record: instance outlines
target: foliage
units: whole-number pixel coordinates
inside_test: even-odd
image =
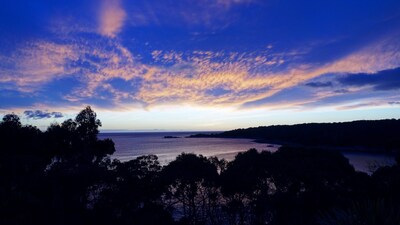
[[[283,125],[263,126],[244,129],[238,129],[215,134],[208,135],[200,134],[193,137],[214,137],[237,138],[247,138],[256,139],[262,142],[270,143],[275,142],[287,144],[300,144],[310,146],[314,146],[363,147],[377,149],[380,151],[389,151],[394,150],[400,152],[400,143],[398,140],[398,131],[400,128],[400,119],[387,119],[385,120],[365,120],[348,122],[326,123],[311,123],[291,125]]]
[[[139,224],[269,224],[276,225],[385,224],[400,224],[399,212],[400,208],[400,165],[379,168],[372,176],[357,172],[339,152],[324,149],[292,147],[282,147],[275,153],[253,150],[240,153],[230,162],[214,157],[207,158],[200,155],[183,153],[167,165],[162,166],[155,155],[141,156],[126,162],[109,159],[115,150],[113,141],[109,139],[101,140],[97,137],[101,124],[96,114],[90,107],[86,107],[73,119],[69,119],[60,124],[51,124],[45,132],[28,125],[22,125],[18,116],[14,114],[5,115],[0,125],[0,224],[10,225],[39,224],[65,225],[70,224],[114,224],[118,225]]]
[[[365,201],[355,202],[351,204],[348,207],[339,209],[333,209],[321,215],[318,220],[320,225],[374,225],[378,224],[383,225],[390,225],[399,224],[400,220],[400,207],[396,204],[389,203],[383,199],[378,199],[373,201]]]
[[[175,206],[176,208],[175,214],[179,214],[180,219],[187,222],[189,224],[194,224],[205,223],[207,219],[207,210],[211,209],[215,200],[216,185],[215,182],[218,175],[216,166],[203,156],[199,155],[182,153],[172,162],[163,169],[162,176],[167,188],[163,197],[165,202],[171,206]]]

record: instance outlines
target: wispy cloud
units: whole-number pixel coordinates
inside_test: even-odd
[[[122,6],[122,4],[120,0],[102,0],[102,2],[100,6],[98,17],[99,23],[98,28],[98,32],[102,35],[113,38],[120,32],[123,26],[126,19],[127,15],[125,11]]]
[[[365,102],[353,104],[349,104],[337,107],[338,110],[349,110],[361,108],[370,107],[374,107],[385,106],[386,104],[386,102],[377,100],[378,101],[372,101],[368,100]]]
[[[375,72],[382,68],[392,68],[399,64],[400,56],[390,43],[384,42],[384,48],[381,41],[366,47],[343,58],[323,65],[301,64],[293,64],[283,69],[279,67],[280,62],[288,60],[287,58],[275,58],[267,53],[250,53],[196,52],[186,55],[181,53],[157,51],[153,53],[154,60],[172,64],[172,66],[160,68],[146,78],[137,96],[150,105],[156,105],[166,102],[170,103],[189,102],[196,104],[219,104],[232,105],[263,106],[263,100],[289,88],[295,87],[311,79],[330,73],[336,73],[341,74],[355,71],[360,72]],[[295,105],[302,104],[333,96],[346,94],[344,92],[333,89],[314,93],[312,98],[300,95],[299,97],[308,98],[303,100],[297,99]],[[307,82],[308,86],[329,88],[333,86],[332,82]],[[348,88],[348,91],[356,92],[358,88]],[[218,95],[212,94],[214,90],[221,90]],[[290,102],[290,96],[285,100]],[[387,59],[382,62],[381,57]],[[371,51],[375,51],[373,55]]]
[[[291,79],[274,86],[274,90],[265,96],[254,101],[249,101],[244,104],[245,107],[271,107],[277,104],[273,100],[275,95],[280,95],[280,91],[284,96],[287,89],[295,88],[302,83],[314,88],[318,86],[318,90],[315,90],[308,94],[286,95],[284,102],[279,103],[278,107],[291,107],[296,108],[301,107],[305,108],[313,106],[319,106],[330,105],[331,99],[339,99],[334,101],[337,105],[340,101],[345,101],[366,98],[363,87],[349,87],[343,90],[343,86],[335,86],[336,79],[346,74],[369,73],[376,73],[383,70],[396,68],[400,66],[399,42],[395,38],[391,38],[371,43],[363,48],[344,57],[322,65],[314,65],[310,64],[306,66],[297,66],[293,71]],[[334,77],[333,82],[325,79],[321,81],[315,81],[316,78],[325,76],[326,74],[330,74]],[[369,91],[367,94],[369,98],[377,93]],[[380,83],[385,83],[384,78],[383,80],[375,77],[374,80],[378,79],[379,81],[376,85]],[[283,79],[288,74],[284,72],[279,77]],[[397,83],[397,77],[394,78]]]
[[[218,28],[225,27],[234,20],[237,16],[236,14],[232,14],[232,8],[236,6],[242,6],[240,7],[258,2],[257,0],[198,0],[176,1],[171,2],[163,0],[159,0],[150,2],[146,0],[137,0],[129,10],[129,19],[132,25],[137,26],[142,26],[151,24],[160,25],[176,26],[181,25],[198,25],[210,28]]]
[[[272,52],[271,47],[266,45],[264,49],[243,52],[239,51],[203,50],[182,51],[158,49],[149,52],[149,59],[143,60],[136,51],[138,49],[125,47],[115,36],[122,27],[123,20],[118,20],[113,29],[105,29],[104,36],[86,34],[91,30],[62,32],[55,40],[40,40],[24,45],[2,64],[0,70],[7,71],[0,78],[2,83],[13,83],[19,91],[32,92],[56,80],[73,76],[75,82],[62,100],[78,106],[87,103],[94,104],[107,103],[108,107],[116,108],[132,106],[149,108],[162,105],[187,104],[192,105],[242,107],[269,107],[273,104],[269,99],[286,91],[300,86],[307,88],[313,87],[319,91],[307,91],[311,94],[297,93],[296,98],[286,97],[284,102],[274,102],[275,106],[285,108],[303,106],[325,99],[358,92],[363,87],[334,87],[338,80],[314,80],[327,74],[342,74],[371,73],[400,66],[400,51],[398,43],[394,38],[371,43],[363,48],[338,59],[323,64],[302,62],[298,60],[298,54],[292,54],[295,50],[291,49],[280,52]],[[103,7],[108,4],[114,5],[103,9],[114,11],[122,10],[120,1],[105,1]]]
[[[243,4],[253,3],[257,1],[255,0],[217,0],[216,3],[222,5],[227,6],[225,7],[230,7],[234,5]]]
[[[69,61],[77,61],[79,54],[74,47],[74,46],[66,44],[58,44],[53,42],[37,41],[39,42],[34,42],[24,45],[10,56],[7,59],[7,64],[2,66],[0,69],[2,73],[0,77],[0,82],[11,82],[16,84],[19,91],[26,92],[31,92],[37,90],[41,85],[59,77],[68,76],[74,72],[74,68],[68,67]]]

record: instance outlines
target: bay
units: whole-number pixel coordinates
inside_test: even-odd
[[[257,143],[250,139],[211,138],[185,138],[190,135],[200,133],[202,132],[137,132],[133,133],[99,133],[99,139],[109,138],[114,141],[116,150],[112,157],[122,161],[127,161],[142,155],[154,154],[158,156],[160,163],[164,165],[175,159],[182,152],[200,154],[207,157],[214,156],[228,160],[233,160],[235,156],[238,152],[246,151],[251,148],[255,148],[259,150],[265,150],[273,152],[277,150],[281,146],[271,144],[261,143]],[[173,138],[164,138],[168,136]]]
[[[274,152],[278,150],[280,145],[264,143],[257,143],[250,139],[214,138],[185,138],[193,134],[203,133],[200,132],[127,132],[125,133],[100,133],[98,138],[102,139],[109,138],[113,140],[115,144],[116,151],[112,156],[113,159],[117,159],[121,161],[127,161],[142,155],[152,154],[157,155],[161,164],[165,165],[174,160],[182,152],[200,154],[207,157],[214,156],[228,160],[233,160],[237,153],[249,150],[249,149],[254,148],[261,150]],[[349,159],[349,163],[353,165],[356,170],[370,174],[380,166],[391,165],[396,164],[393,155],[371,153],[344,151],[343,155]],[[205,133],[214,133],[212,132],[202,132]]]

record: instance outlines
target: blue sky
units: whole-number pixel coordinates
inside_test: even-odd
[[[340,121],[367,119],[398,118],[400,114],[400,2],[395,0],[374,1],[370,0],[339,1],[253,0],[134,0],[98,0],[94,1],[68,0],[3,0],[0,9],[0,114],[14,112],[21,116],[23,122],[45,129],[50,123],[57,122],[73,117],[86,105],[91,105],[98,114],[105,130],[221,130],[261,125]]]

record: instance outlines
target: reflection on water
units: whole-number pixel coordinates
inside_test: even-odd
[[[201,154],[207,157],[214,156],[228,160],[233,160],[236,154],[239,152],[245,151],[251,148],[255,148],[259,150],[265,150],[273,152],[279,148],[279,145],[274,145],[263,143],[257,143],[249,139],[206,138],[186,138],[184,137],[200,132],[173,132],[163,133],[103,133],[99,134],[100,139],[110,138],[115,142],[116,151],[112,157],[124,162],[130,160],[142,155],[154,154],[158,156],[160,163],[164,165],[175,159],[181,152]],[[369,153],[349,152],[343,152],[344,156],[348,158],[350,163],[359,171],[370,173],[380,166],[391,165],[395,163],[394,157],[386,155]],[[164,136],[171,136],[179,138],[164,138]]]
[[[235,139],[213,138],[184,138],[190,135],[198,133],[199,132],[175,132],[173,133],[102,133],[98,136],[101,138],[110,138],[115,142],[116,151],[113,155],[113,158],[116,158],[122,161],[133,159],[141,155],[154,154],[158,156],[160,163],[165,164],[175,159],[181,152],[201,154],[207,157],[212,156],[216,156],[220,158],[224,158],[228,160],[232,160],[238,152],[245,151],[251,148],[255,148],[261,150],[276,151],[279,146],[277,145],[271,145],[264,143],[257,143],[249,139]],[[169,136],[180,137],[178,138],[164,138],[164,136]]]

